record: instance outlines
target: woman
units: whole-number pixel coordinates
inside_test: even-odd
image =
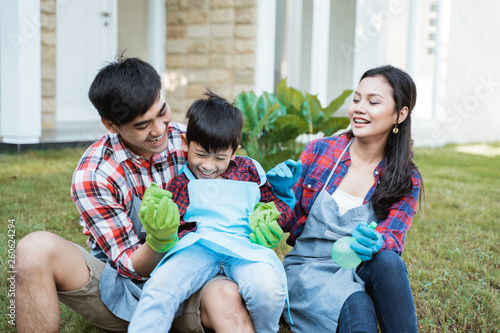
[[[416,211],[422,183],[420,173],[412,160],[411,113],[416,101],[416,86],[408,74],[389,65],[368,70],[362,77],[349,108],[351,131],[338,136],[319,139],[308,143],[301,156],[302,172],[295,189],[297,201],[292,219],[292,228],[288,242],[293,248],[284,260],[288,281],[291,313],[293,321],[292,330],[296,332],[377,332],[377,318],[383,332],[417,332],[417,326],[415,310],[406,267],[400,256],[403,251],[405,237]],[[351,235],[358,241],[350,245],[363,262],[355,269],[342,269],[331,257],[332,245],[338,238]],[[378,224],[375,230],[366,227],[372,220]]]

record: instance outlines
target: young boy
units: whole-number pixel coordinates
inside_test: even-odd
[[[277,224],[287,230],[285,223],[290,217],[291,207],[274,194],[263,170],[259,163],[247,157],[236,156],[243,128],[243,114],[226,100],[209,91],[206,98],[195,101],[187,112],[188,124],[184,145],[189,160],[178,177],[174,179],[167,189],[172,192],[172,199],[165,197],[160,200],[159,187],[147,189],[159,204],[155,209],[155,200],[143,201],[140,215],[151,218],[154,209],[161,225],[163,220],[169,220],[164,226],[175,228],[179,219],[174,202],[178,205],[182,228],[186,223],[197,223],[196,229],[178,240],[175,236],[170,238],[169,250],[157,267],[145,287],[129,328],[129,332],[168,332],[178,307],[207,281],[221,272],[238,284],[240,292],[246,304],[256,332],[278,332],[278,323],[287,297],[286,276],[281,262],[272,249],[251,242],[250,238],[257,239],[259,243],[266,243],[266,236],[270,239],[275,238],[273,244],[267,246],[277,245],[283,234]],[[288,171],[288,186],[292,187],[300,171],[300,165],[293,164],[285,166],[282,162],[281,167],[294,169],[293,173]]]

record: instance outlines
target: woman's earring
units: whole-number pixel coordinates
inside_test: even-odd
[[[395,134],[397,134],[399,131],[397,127],[397,122],[394,126],[393,130],[391,131]]]

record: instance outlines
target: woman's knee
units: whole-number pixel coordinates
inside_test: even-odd
[[[374,255],[371,260],[363,263],[357,272],[358,274],[365,283],[366,290],[370,295],[373,288],[377,285],[381,286],[391,282],[389,281],[404,281],[408,280],[408,272],[405,263],[398,254],[392,251],[384,250]]]
[[[407,269],[405,264],[401,258],[398,254],[392,251],[387,250],[383,250],[373,255],[372,259],[363,263],[360,267],[358,271],[358,275],[375,275],[380,274],[384,275],[388,274],[391,275],[396,273],[400,273],[407,274]]]
[[[385,250],[374,255],[371,261],[372,265],[377,267],[377,270],[380,270],[389,272],[404,271],[407,275],[407,269],[406,265],[400,256],[396,252]]]

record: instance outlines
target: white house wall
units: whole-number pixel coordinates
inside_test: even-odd
[[[500,122],[500,113],[498,109],[500,102],[500,45],[499,41],[500,31],[500,24],[497,16],[500,11],[500,2],[494,0],[464,1],[451,1],[450,13],[449,44],[447,48],[447,61],[440,70],[446,74],[443,107],[437,115],[442,125],[442,133],[436,133],[436,139],[441,143],[453,142],[460,143],[500,141],[500,132],[497,127]]]
[[[413,116],[413,132],[416,146],[441,146],[448,143],[492,142],[500,140],[500,131],[496,128],[500,118],[500,113],[495,110],[500,101],[500,67],[497,63],[500,58],[500,45],[498,41],[500,26],[496,17],[500,9],[500,2],[492,0],[483,0],[476,2],[461,0],[414,0],[410,4],[409,0],[357,0],[355,47],[353,51],[355,81],[359,78],[365,70],[379,65],[390,64],[409,71],[417,85],[418,95],[417,104]],[[428,9],[434,4],[439,4],[439,15]],[[441,39],[434,42],[429,36],[435,32]],[[437,28],[429,24],[434,17],[437,21]],[[434,44],[435,54],[430,53]]]
[[[37,143],[41,135],[41,53],[40,30],[40,0],[20,0],[18,1],[0,1],[0,30],[1,34],[0,45],[0,65],[1,79],[0,86],[1,90],[0,95],[0,135],[4,143]]]

